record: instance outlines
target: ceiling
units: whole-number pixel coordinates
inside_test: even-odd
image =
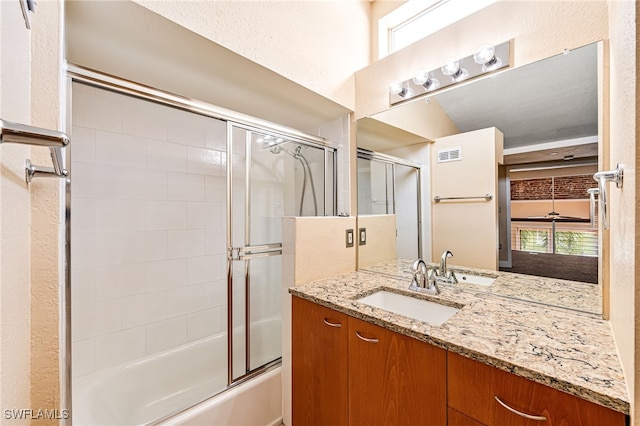
[[[575,139],[598,134],[597,67],[597,45],[593,44],[575,50],[499,74],[494,77],[485,78],[452,90],[442,92],[435,97],[462,133],[493,126],[503,131],[505,149],[556,141]]]
[[[131,1],[71,1],[65,3],[66,23],[66,58],[68,62],[176,94],[206,102],[238,112],[311,133],[316,133],[319,125],[349,113],[348,109],[282,76]]]

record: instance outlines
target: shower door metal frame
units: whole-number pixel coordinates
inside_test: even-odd
[[[251,182],[252,140],[251,136],[255,133],[267,133],[271,135],[286,138],[288,142],[294,142],[299,144],[324,150],[325,189],[328,185],[328,165],[333,159],[333,200],[331,212],[327,212],[326,197],[324,204],[324,216],[335,215],[337,210],[337,184],[336,149],[317,142],[292,135],[232,121],[227,121],[227,251],[228,255],[227,270],[227,317],[228,331],[227,335],[228,343],[228,385],[243,381],[259,373],[266,368],[281,362],[281,357],[255,369],[251,369],[250,294],[250,259],[282,255],[282,243],[270,243],[251,246],[251,226],[250,222],[251,212]],[[233,128],[245,130],[245,152],[244,201],[245,205],[244,224],[244,247],[234,247],[233,234],[233,138]],[[235,378],[233,371],[234,364],[233,357],[233,261],[244,261],[245,261],[243,274],[245,286],[244,290],[245,296],[245,374]]]
[[[409,167],[414,169],[416,173],[417,191],[417,234],[418,256],[421,259],[423,255],[422,246],[422,169],[422,164],[401,158],[361,148],[357,148],[357,158],[391,165],[393,173],[391,178],[392,182],[393,200],[393,214],[396,214],[396,192],[395,166],[398,165]],[[385,174],[387,173],[385,167]],[[385,190],[386,192],[386,183]]]
[[[333,215],[337,212],[337,163],[336,158],[337,148],[324,138],[308,134],[301,131],[183,96],[158,89],[98,71],[65,62],[63,67],[66,77],[62,96],[65,109],[62,124],[63,129],[72,139],[72,83],[77,82],[170,107],[178,108],[184,111],[212,118],[227,121],[227,209],[231,209],[230,198],[232,193],[230,176],[231,162],[231,127],[235,126],[257,131],[278,134],[305,144],[325,149],[325,188],[328,187],[327,159],[333,154]],[[60,365],[61,407],[68,410],[69,417],[60,421],[66,425],[73,425],[72,396],[72,376],[71,277],[71,149],[65,149],[66,168],[70,172],[64,186],[64,199],[61,203],[64,216],[64,243],[61,273],[63,281],[60,290],[60,346],[61,350]],[[232,376],[232,356],[228,360],[228,378],[227,387],[211,397],[221,394],[264,372],[271,370],[282,362],[279,358],[234,380]],[[245,247],[243,252],[238,252],[238,256],[262,257],[266,255],[255,253]],[[231,210],[227,211],[227,237],[229,246],[231,231]],[[192,405],[153,422],[160,422],[203,402],[199,401]],[[231,262],[227,260],[227,283],[231,284]],[[230,327],[232,323],[228,320],[227,333],[231,336]],[[254,250],[265,249],[264,246],[255,246]],[[231,308],[228,291],[228,313]],[[277,247],[266,247],[268,251]],[[230,344],[228,350],[233,349]]]

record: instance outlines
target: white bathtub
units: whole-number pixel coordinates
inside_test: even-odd
[[[282,424],[282,390],[281,367],[277,367],[250,380],[223,392],[227,383],[227,341],[226,332],[202,339],[122,365],[103,370],[74,380],[72,415],[74,425],[107,425],[111,426],[142,425],[152,423],[173,413],[181,412],[159,423],[164,425],[253,426],[268,426]],[[273,348],[264,348],[269,353],[280,353],[280,320],[273,319],[252,325],[252,333],[256,327],[266,328],[273,337],[264,341],[271,341]]]

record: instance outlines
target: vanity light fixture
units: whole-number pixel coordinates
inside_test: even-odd
[[[420,97],[425,97],[427,93],[431,94],[436,91],[469,79],[475,78],[502,68],[510,66],[511,57],[510,52],[511,42],[509,41],[494,46],[486,44],[481,46],[474,54],[463,58],[451,58],[442,66],[430,71],[423,68],[416,70],[412,78],[404,81],[394,80],[389,86],[389,104],[393,105]]]
[[[438,79],[431,77],[430,73],[423,68],[418,68],[414,74],[414,76],[412,80],[414,84],[421,86],[425,88],[427,92],[434,90],[440,87],[440,83]]]
[[[390,93],[401,97],[405,97],[407,96],[409,91],[402,81],[398,80],[392,80],[389,86],[389,89]]]
[[[442,66],[441,70],[444,75],[450,76],[453,82],[459,82],[464,80],[469,77],[469,73],[466,69],[461,67],[460,60],[452,57],[447,60],[446,65]]]
[[[482,69],[485,73],[502,67],[502,60],[495,55],[495,46],[486,44],[482,46],[474,55],[474,60],[476,64],[482,65]]]

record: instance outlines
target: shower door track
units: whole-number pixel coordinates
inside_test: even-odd
[[[226,121],[227,125],[228,148],[230,148],[231,135],[228,130],[233,126],[258,131],[268,131],[325,150],[325,159],[332,153],[334,157],[333,184],[333,216],[337,208],[337,165],[335,161],[336,149],[324,138],[308,134],[289,127],[280,125],[208,103],[168,92],[105,73],[69,63],[65,63],[66,79],[63,96],[66,112],[71,111],[72,101],[72,83],[76,82],[172,107],[196,114]],[[69,411],[69,417],[62,422],[67,425],[73,425],[72,396],[72,353],[71,302],[71,182],[69,177],[65,182],[64,217],[65,217],[63,270],[64,282],[61,291],[61,328],[62,351],[60,359],[61,370],[60,374],[62,406]],[[228,359],[228,370],[229,374],[227,387],[217,395],[281,364],[281,357],[249,371],[234,380],[232,376],[232,360]],[[228,209],[230,209],[231,180],[229,174],[231,170],[230,160],[227,164],[227,187]],[[63,121],[64,131],[71,132],[71,114],[67,113]],[[66,164],[71,174],[71,151],[66,149]],[[231,271],[231,253],[228,254],[227,275],[229,284]],[[227,214],[227,230],[231,232],[231,218]],[[265,255],[254,254],[253,256],[268,256],[276,254],[275,251]],[[233,322],[228,321],[228,335],[232,334],[229,328]],[[325,173],[325,186],[329,175]],[[231,304],[227,312],[230,317]],[[231,150],[226,154],[231,158]],[[230,356],[232,348],[228,348]]]

